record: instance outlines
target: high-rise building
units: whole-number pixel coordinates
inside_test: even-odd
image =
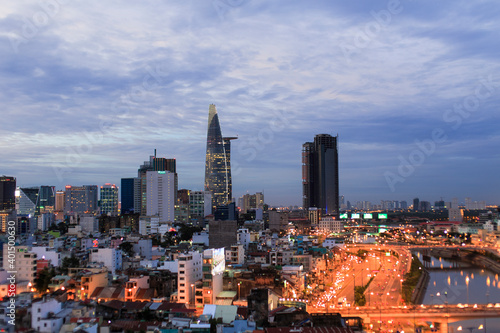
[[[58,190],[60,191],[56,191],[55,200],[55,210],[56,212],[60,212],[64,211],[65,203],[65,198],[66,194],[65,191],[64,191]]]
[[[190,190],[186,189],[181,189],[177,191],[177,199],[175,207],[175,222],[184,223],[188,223],[190,214],[189,209],[189,196]]]
[[[55,209],[55,197],[56,193],[55,188],[54,186],[50,186],[42,185],[41,187],[40,185],[37,207],[37,215],[38,215],[45,212],[53,212]]]
[[[326,134],[315,135],[314,142],[307,142],[303,144],[302,155],[302,172],[303,194],[303,206],[306,210],[311,207],[315,207],[322,210],[324,214],[339,216],[339,182],[337,137]]]
[[[206,216],[212,214],[212,197],[210,191],[190,191],[189,196],[189,206],[190,220],[200,219],[201,221]]]
[[[140,193],[139,197],[140,201],[140,215],[147,215],[146,210],[147,200],[146,191],[147,187],[146,174],[149,171],[168,171],[174,175],[174,183],[175,197],[177,192],[178,186],[178,179],[176,171],[176,160],[174,159],[161,158],[156,156],[156,148],[153,156],[150,156],[150,161],[145,161],[143,165],[142,164],[138,170],[138,177],[140,180]],[[135,213],[139,212],[136,208]],[[134,196],[138,196],[135,193]]]
[[[215,105],[211,104],[209,107],[209,112],[207,136],[206,158],[205,171],[205,190],[212,194],[212,206],[215,207],[225,205],[232,201],[232,185],[230,159],[230,141],[237,137],[222,137],[218,116]]]
[[[118,213],[118,187],[114,184],[107,183],[100,187],[100,206],[101,214],[104,214],[112,216],[116,216]]]
[[[176,195],[175,184],[175,177],[174,173],[167,171],[146,171],[146,182],[147,186],[146,195],[146,216],[156,216],[160,217],[160,222],[173,222],[175,218],[175,199]]]
[[[417,211],[420,210],[420,202],[419,198],[414,198],[413,201],[413,211]]]
[[[17,215],[23,217],[31,216],[35,216],[37,208],[38,199],[39,195],[39,187],[32,187],[28,188],[18,188],[16,191],[16,205]]]
[[[75,186],[67,185],[65,188],[65,204],[64,209],[65,213],[96,213],[98,209],[98,187],[94,185]]]
[[[15,201],[16,181],[16,177],[0,176],[0,211],[7,210],[15,210]]]
[[[134,178],[122,178],[121,181],[120,194],[121,192],[121,214],[134,213],[141,213],[141,178],[136,177]]]

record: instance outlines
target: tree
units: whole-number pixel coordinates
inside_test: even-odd
[[[49,268],[44,268],[43,270],[38,273],[37,272],[37,276],[34,281],[34,285],[36,289],[39,293],[44,293],[47,289],[50,283],[52,278],[56,275],[54,268],[48,269]]]
[[[125,253],[126,253],[126,255],[130,257],[134,256],[135,253],[133,249],[133,244],[127,241],[125,242],[123,242],[117,247],[121,250]]]
[[[72,254],[71,257],[65,257],[62,261],[62,263],[60,269],[61,273],[66,274],[68,273],[68,269],[70,268],[74,268],[82,266],[81,265],[80,260],[73,255],[75,254]]]

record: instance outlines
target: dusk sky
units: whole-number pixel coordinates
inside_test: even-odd
[[[301,166],[301,145],[321,133],[339,135],[340,191],[348,201],[412,200],[415,196],[428,201],[470,198],[500,205],[500,111],[500,1],[343,1],[185,0],[101,1],[63,0],[13,1],[0,3],[0,81],[1,125],[0,175],[16,176],[19,186],[54,185],[60,190],[66,185],[120,183],[120,178],[136,176],[138,167],[157,149],[157,156],[177,159],[179,188],[203,190],[208,109],[211,102],[217,106],[223,136],[239,136],[232,144],[233,196],[264,191],[266,202],[272,205],[302,205]]]

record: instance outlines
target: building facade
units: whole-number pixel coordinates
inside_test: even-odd
[[[100,187],[100,208],[101,214],[105,214],[111,216],[116,216],[118,213],[118,187],[114,184],[107,183]]]
[[[160,218],[160,222],[173,222],[175,218],[175,202],[176,198],[175,179],[175,174],[167,171],[147,171],[146,176],[147,187],[146,194],[147,199],[146,202],[146,216],[157,216]]]
[[[150,156],[149,161],[145,161],[143,165],[142,164],[138,170],[138,176],[140,185],[139,192],[139,196],[135,195],[136,200],[140,200],[140,211],[133,205],[136,213],[140,212],[140,215],[147,215],[147,171],[154,171],[169,172],[173,174],[174,180],[174,196],[176,196],[178,187],[178,179],[176,171],[176,160],[174,159],[161,158],[156,156],[156,149],[154,156]],[[137,192],[137,186],[136,188],[135,192]]]
[[[98,210],[98,187],[94,185],[75,186],[67,185],[65,188],[65,200],[64,213],[96,213]]]
[[[324,214],[339,216],[339,187],[338,156],[337,137],[326,134],[315,135],[314,142],[308,142],[304,143],[302,151],[302,172],[303,194],[303,206],[306,210],[311,207],[315,207],[322,210]]]
[[[232,201],[232,183],[231,176],[230,153],[230,142],[236,137],[222,137],[217,111],[215,105],[211,104],[209,107],[209,112],[207,136],[205,175],[205,190],[212,194],[212,207],[226,205]]]
[[[195,295],[195,284],[198,280],[202,279],[202,254],[198,252],[193,251],[185,254],[180,254],[178,258],[178,303],[192,304],[194,303]]]

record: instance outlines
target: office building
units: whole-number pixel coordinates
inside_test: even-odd
[[[121,178],[121,185],[120,189],[121,195],[121,214],[126,214],[135,212],[140,213],[140,178]]]
[[[190,191],[189,196],[189,206],[190,220],[200,219],[201,221],[206,216],[212,214],[212,194],[208,191]]]
[[[53,186],[41,185],[39,189],[38,201],[37,206],[37,215],[47,212],[53,212],[55,209],[55,194],[56,196],[55,186]]]
[[[101,214],[105,214],[110,216],[114,216],[118,215],[118,187],[114,184],[107,183],[100,187],[100,210]]]
[[[419,198],[414,198],[413,201],[413,211],[418,211],[420,208],[420,202]]]
[[[66,194],[65,191],[56,191],[55,198],[55,212],[60,212],[64,211],[65,203],[65,198]]]
[[[222,206],[232,202],[232,185],[230,159],[230,141],[237,137],[222,137],[217,111],[215,105],[211,104],[209,107],[209,112],[207,136],[205,175],[205,190],[212,194],[212,207]]]
[[[17,215],[23,217],[31,216],[35,216],[37,210],[37,206],[39,194],[39,187],[32,187],[30,188],[18,188],[16,191],[16,205]]]
[[[156,156],[156,150],[155,148],[154,155],[150,157],[149,161],[145,161],[143,165],[142,164],[138,170],[138,177],[140,180],[140,193],[138,199],[134,189],[134,200],[140,200],[140,211],[134,208],[136,213],[140,212],[141,215],[147,215],[147,198],[146,194],[147,188],[147,181],[146,176],[148,171],[154,171],[169,172],[174,175],[174,196],[176,196],[178,187],[178,179],[176,171],[176,160],[174,159],[161,158]]]
[[[182,189],[177,191],[177,201],[175,207],[175,222],[182,223],[188,223],[190,222],[189,215],[190,217],[189,206],[189,201],[190,191],[187,189]]]
[[[168,171],[147,171],[146,174],[146,216],[157,216],[160,218],[160,222],[173,222],[175,218],[175,199],[176,195],[175,184],[175,174]]]
[[[64,209],[65,213],[69,214],[78,213],[91,213],[95,214],[98,210],[98,187],[94,185],[75,186],[67,185],[65,189],[65,204]]]
[[[308,210],[311,206],[322,210],[323,214],[338,216],[339,212],[339,187],[338,156],[337,137],[326,134],[315,135],[314,142],[308,142],[304,143],[302,153],[302,171],[303,193],[303,207]]]
[[[16,178],[12,177],[4,176],[0,176],[0,211],[13,210],[15,209],[15,202],[16,182]]]

